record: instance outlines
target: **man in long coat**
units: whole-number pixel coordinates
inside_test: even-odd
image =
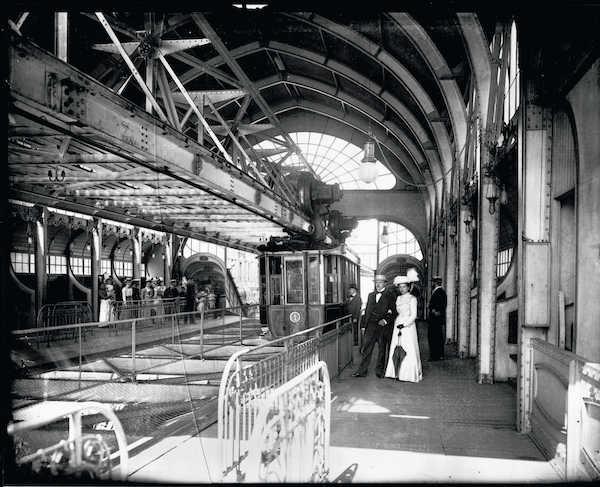
[[[353,342],[356,346],[358,343],[359,325],[361,309],[362,305],[362,301],[355,284],[351,284],[349,287],[349,295],[345,303],[345,313],[353,315],[352,316]]]
[[[386,289],[386,284],[387,278],[383,275],[375,275],[375,284],[376,290],[370,293],[368,297],[364,318],[364,322],[366,327],[365,335],[361,351],[362,359],[358,369],[353,374],[354,377],[366,377],[374,346],[378,344],[378,356],[376,366],[376,374],[379,378],[383,377],[386,363],[387,355],[395,318],[397,314],[395,303],[397,295],[392,289]]]
[[[433,289],[429,303],[428,324],[428,338],[431,361],[436,361],[444,358],[444,339],[446,320],[447,295],[442,286],[442,281],[441,277],[435,276],[432,280]]]

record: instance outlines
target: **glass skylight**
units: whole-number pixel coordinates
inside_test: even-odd
[[[363,155],[363,149],[342,139],[325,134],[312,132],[297,132],[288,134],[301,150],[304,156],[322,182],[329,184],[338,183],[342,189],[377,189],[382,190],[394,188],[396,179],[384,165],[377,161],[378,175],[377,179],[372,184],[366,184],[359,179],[359,169]],[[295,153],[285,159],[283,166],[299,168],[301,170],[304,166]],[[255,145],[254,149],[273,149],[282,147],[268,140]],[[282,154],[268,157],[271,162],[276,163],[282,158]],[[275,138],[284,141],[281,136]]]

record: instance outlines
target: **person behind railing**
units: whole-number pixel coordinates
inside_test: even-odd
[[[177,287],[177,279],[170,279],[169,286],[165,288],[163,295],[164,300],[166,300],[165,307],[165,314],[173,314],[178,312],[177,305],[177,300],[179,296],[179,291]]]
[[[150,317],[152,314],[152,310],[154,298],[154,286],[152,282],[152,279],[148,279],[144,287],[141,292],[141,317],[146,318]]]
[[[100,309],[99,322],[101,322],[100,327],[108,326],[108,322],[114,319],[113,305],[115,298],[115,292],[113,283],[111,277],[107,277],[104,281],[102,286],[99,288],[100,302]]]
[[[131,318],[140,318],[140,311],[139,307],[141,300],[140,279],[134,278],[132,281],[132,301],[131,305],[132,307],[131,314]]]
[[[208,296],[205,290],[200,290],[197,292],[196,299],[196,307],[197,311],[201,313],[205,310],[207,302],[207,296]]]
[[[216,295],[210,287],[207,287],[206,290],[207,297],[206,298],[207,308],[210,310],[214,310],[216,306]]]
[[[133,296],[132,278],[126,278],[124,287],[122,290],[122,308],[120,316],[121,319],[128,319],[132,318]]]
[[[194,279],[188,280],[186,285],[185,302],[185,312],[190,313],[195,311],[196,303],[196,288]],[[194,316],[190,314],[186,314],[185,323],[194,323]]]
[[[164,309],[162,301],[163,299],[165,287],[162,282],[162,279],[158,276],[155,281],[155,287],[154,292],[155,290],[153,305],[154,303],[154,312],[159,316],[164,314]]]
[[[362,304],[362,300],[358,292],[356,284],[350,284],[348,291],[348,297],[345,303],[345,314],[352,314],[353,345],[358,345],[359,324]]]

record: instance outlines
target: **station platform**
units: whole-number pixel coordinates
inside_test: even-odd
[[[508,384],[481,385],[476,382],[475,361],[453,358],[450,349],[447,360],[427,363],[426,323],[418,323],[424,379],[418,384],[376,378],[372,367],[367,378],[352,378],[353,367],[348,367],[332,384],[330,471],[329,480],[335,482],[549,482],[561,480],[558,475],[527,436],[516,432],[515,390]],[[167,438],[131,459],[130,480],[191,483],[218,481],[220,477],[216,424],[197,434],[193,433]],[[355,350],[355,365],[359,351]]]

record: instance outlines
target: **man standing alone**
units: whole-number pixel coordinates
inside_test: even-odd
[[[345,304],[345,312],[352,315],[353,342],[355,346],[358,344],[359,322],[361,309],[362,305],[362,301],[355,284],[351,284],[349,287],[349,294],[347,300]]]
[[[432,284],[434,288],[432,292],[429,304],[428,325],[428,338],[430,354],[430,361],[436,361],[444,358],[444,333],[446,321],[446,317],[447,295],[442,286],[442,281],[441,277],[436,276],[432,278]]]
[[[387,350],[391,337],[395,317],[397,315],[395,303],[396,299],[396,293],[391,290],[386,290],[386,277],[383,275],[375,275],[375,284],[376,290],[368,295],[364,319],[366,330],[363,345],[361,350],[362,360],[360,366],[353,374],[354,377],[366,377],[374,346],[378,343],[378,355],[376,367],[376,374],[379,378],[383,377],[386,361]]]

